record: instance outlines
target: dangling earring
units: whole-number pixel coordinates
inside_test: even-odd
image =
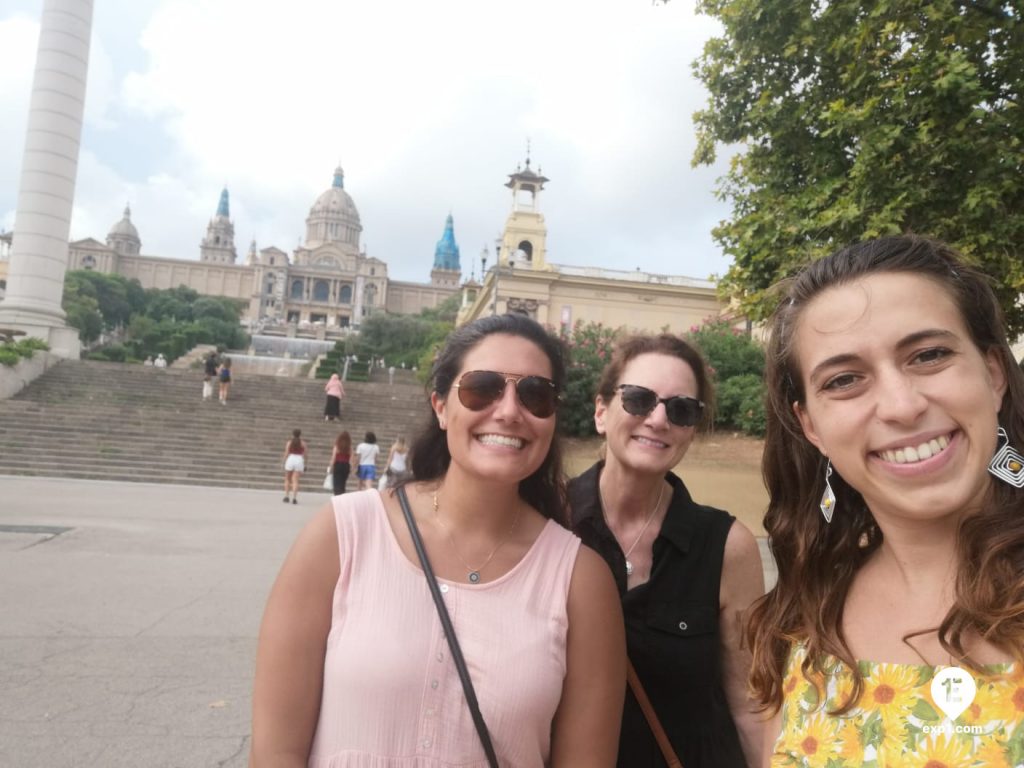
[[[836,498],[829,482],[829,479],[833,471],[831,467],[831,463],[829,458],[827,465],[825,475],[825,489],[819,505],[823,516],[827,524],[831,522],[835,508]]]
[[[998,441],[999,447],[988,465],[988,470],[992,475],[1019,489],[1024,487],[1024,457],[1010,445],[1008,435],[1005,429],[1000,426],[997,430]]]

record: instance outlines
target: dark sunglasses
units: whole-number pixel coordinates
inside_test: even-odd
[[[548,418],[554,414],[559,399],[556,385],[549,379],[539,376],[521,376],[513,374],[491,371],[470,371],[463,374],[453,388],[458,390],[458,398],[462,405],[473,411],[481,411],[498,401],[503,395],[508,381],[513,382],[520,402],[533,416],[540,418]]]
[[[668,420],[673,424],[681,427],[694,426],[700,421],[704,406],[703,402],[694,398],[683,396],[675,396],[667,398],[659,398],[657,393],[645,387],[636,385],[622,384],[615,388],[620,392],[623,409],[629,414],[636,416],[646,416],[654,410],[659,403],[664,403]]]

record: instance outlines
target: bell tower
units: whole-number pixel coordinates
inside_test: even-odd
[[[201,244],[201,250],[200,261],[224,264],[236,264],[237,254],[234,243],[234,228],[230,218],[228,189],[224,188],[221,194],[216,214],[209,222],[206,235]]]
[[[518,165],[515,172],[509,175],[509,181],[504,185],[512,190],[512,209],[507,219],[502,235],[498,262],[500,266],[514,265],[515,270],[549,271],[546,255],[546,224],[539,207],[539,195],[548,179],[542,175],[539,167],[536,173],[531,168],[531,162],[528,149],[525,167]]]

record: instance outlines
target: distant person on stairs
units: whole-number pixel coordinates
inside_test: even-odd
[[[357,476],[359,480],[358,490],[373,489],[377,478],[376,469],[376,461],[380,451],[375,434],[371,431],[367,431],[363,442],[356,447],[356,453],[358,457],[358,463]]]
[[[305,459],[307,451],[307,444],[301,437],[301,430],[294,429],[290,440],[286,444],[284,455],[284,465],[285,473],[283,502],[288,503],[291,492],[291,502],[297,505],[297,497],[299,480],[305,468]]]
[[[163,354],[159,353],[156,359],[153,364],[155,368],[165,369],[167,366],[167,362]]]
[[[408,449],[405,438],[399,435],[391,448],[388,456],[386,474],[388,487],[393,487],[408,480],[411,474],[407,468],[407,463]]]
[[[218,368],[218,360],[216,351],[211,351],[204,362],[203,401],[211,399],[213,390],[213,381],[217,378]]]
[[[345,488],[351,469],[351,437],[348,431],[342,431],[337,437],[333,446],[330,463],[333,482],[333,495],[340,495],[345,493]]]
[[[219,400],[222,405],[226,405],[232,381],[231,370],[231,362],[230,358],[225,357],[222,362],[219,371]]]
[[[338,374],[334,372],[325,386],[326,402],[324,413],[324,421],[333,421],[340,418],[340,410],[341,400],[345,394],[344,388]]]

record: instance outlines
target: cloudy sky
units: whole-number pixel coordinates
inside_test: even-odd
[[[501,232],[512,195],[503,185],[532,144],[533,165],[551,179],[540,199],[549,230],[550,262],[708,277],[728,268],[709,231],[729,210],[713,196],[715,180],[726,167],[691,169],[694,133],[691,115],[706,99],[689,66],[718,26],[695,12],[693,0],[654,4],[649,0],[290,0],[286,3],[255,3],[250,0],[96,0],[86,113],[71,237],[103,239],[128,201],[146,254],[198,260],[198,246],[223,186],[228,186],[240,258],[252,240],[291,251],[304,235],[304,220],[315,197],[329,187],[334,167],[340,161],[363,223],[363,243],[369,254],[387,261],[392,278],[426,281],[445,217],[452,212],[465,276],[479,267],[479,252]],[[42,0],[4,0],[0,20],[0,205],[0,227],[12,230]]]

